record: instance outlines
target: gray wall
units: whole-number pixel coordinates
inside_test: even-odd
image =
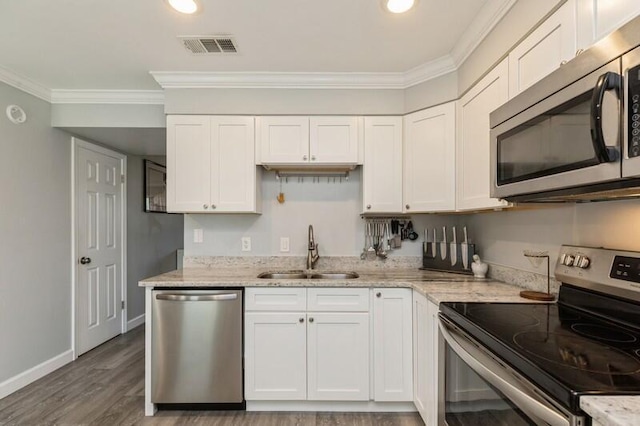
[[[364,221],[359,217],[362,211],[361,172],[359,168],[352,172],[348,182],[333,183],[322,177],[318,183],[307,177],[302,183],[295,178],[290,178],[288,183],[282,183],[282,191],[285,195],[285,203],[279,204],[276,198],[280,190],[280,184],[276,181],[274,172],[264,172],[262,180],[262,214],[233,215],[229,214],[193,214],[185,215],[184,238],[185,255],[234,256],[306,256],[308,227],[312,223],[321,256],[358,256],[364,247]],[[413,215],[414,228],[422,235],[424,228],[454,224],[464,217],[440,215]],[[417,242],[404,241],[402,249],[393,251],[392,255],[421,256],[421,237]],[[244,235],[252,238],[252,252],[241,252],[241,239]],[[280,237],[290,237],[290,253],[280,253],[279,247]],[[204,229],[204,243],[193,243],[193,229]]]
[[[71,192],[70,136],[50,126],[50,104],[0,82],[0,150],[0,198],[2,202],[0,217],[0,340],[0,382],[18,374],[66,351],[71,348],[71,222],[70,218]],[[22,107],[28,115],[27,121],[20,125],[12,124],[3,113],[8,104],[16,104]]]
[[[165,272],[176,269],[176,250],[183,247],[183,216],[176,214],[144,213],[143,190],[144,174],[143,163],[144,157],[129,155],[127,159],[128,176],[127,191],[127,281],[128,321],[145,313],[144,289],[138,287],[138,281],[145,278]],[[145,157],[160,164],[165,164],[165,157],[155,157]]]

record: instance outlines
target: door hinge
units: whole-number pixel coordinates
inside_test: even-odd
[[[121,301],[121,309],[123,309],[124,311],[125,307],[125,301],[123,301],[125,300]]]
[[[125,183],[125,175],[123,174],[121,174],[121,183]]]

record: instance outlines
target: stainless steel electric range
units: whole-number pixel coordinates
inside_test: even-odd
[[[441,366],[440,423],[451,426],[470,425],[590,425],[590,419],[579,409],[580,397],[587,395],[619,395],[640,394],[640,252],[620,251],[586,247],[562,246],[555,271],[556,279],[562,282],[557,303],[441,303],[440,328],[444,342],[444,362]]]

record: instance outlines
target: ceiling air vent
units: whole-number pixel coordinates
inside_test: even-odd
[[[197,37],[178,37],[185,48],[194,54],[206,54],[229,53],[237,53],[237,49],[233,38],[226,36],[201,36]]]

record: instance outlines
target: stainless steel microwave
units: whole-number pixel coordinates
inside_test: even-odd
[[[491,113],[490,122],[491,196],[516,202],[592,201],[640,196],[640,17],[626,25]]]

